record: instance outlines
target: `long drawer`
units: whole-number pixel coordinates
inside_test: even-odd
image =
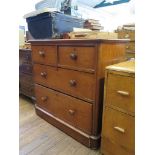
[[[34,79],[35,83],[36,83],[52,88],[63,92],[64,93],[80,98],[88,101],[93,102],[95,99],[95,76],[96,75],[92,74],[81,72],[70,70],[52,67],[46,66],[44,65],[34,64],[33,68],[34,74]]]
[[[70,46],[59,46],[59,59],[58,64],[61,66],[69,68],[78,69],[85,69],[89,71],[94,71],[95,69],[95,61],[96,63],[95,57],[96,59],[95,54],[95,49],[92,45],[92,47],[80,46],[82,47]]]
[[[48,45],[44,46],[43,45],[41,46],[32,46],[32,59],[34,63],[38,63],[43,64],[55,66],[57,63],[57,50],[56,46],[46,46]]]
[[[108,78],[106,90],[106,104],[108,105],[112,105],[120,108],[127,111],[128,112],[132,112],[133,114],[135,110],[135,106],[134,100],[135,96],[134,91],[135,93],[134,87],[135,89],[135,84],[134,77],[128,77],[116,74],[109,73],[108,76]]]
[[[114,155],[133,155],[134,153],[134,137],[134,132],[135,126],[134,122],[134,117],[128,115],[112,109],[107,107],[104,112],[104,117],[103,124],[102,128],[103,128],[102,132],[103,144],[103,151],[104,149],[107,151],[111,154]]]
[[[65,95],[56,91],[44,87],[36,84],[35,87],[35,92],[37,104],[38,106],[52,114],[60,119],[64,120],[64,121],[73,126],[89,134],[91,134],[92,118],[92,105],[88,103],[67,95]]]

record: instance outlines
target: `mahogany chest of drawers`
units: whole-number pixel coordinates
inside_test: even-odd
[[[32,62],[31,53],[31,49],[26,49],[22,48],[24,49],[19,49],[19,89],[20,93],[29,97],[33,99],[34,99],[34,85],[32,75]]]
[[[31,40],[32,48],[33,72],[33,76],[35,84],[35,89],[36,105],[35,103],[36,112],[38,115],[50,123],[63,131],[85,145],[91,148],[96,148],[99,146],[101,129],[102,108],[103,98],[103,94],[104,72],[105,66],[118,62],[123,61],[125,57],[125,46],[128,40],[86,40],[58,39],[53,40]]]
[[[119,63],[115,65],[108,66],[106,69],[105,85],[105,89],[104,106],[102,124],[102,129],[101,150],[104,155],[134,155],[135,153],[135,141],[134,137],[135,133],[135,120],[134,115],[135,117],[135,69],[134,65],[135,65],[134,61],[128,61],[120,63]]]

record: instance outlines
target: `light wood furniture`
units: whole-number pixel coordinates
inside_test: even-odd
[[[36,108],[36,112],[39,116],[43,118],[66,133],[85,145],[91,148],[98,148],[100,140],[101,125],[102,111],[103,93],[104,73],[104,68],[108,65],[119,62],[124,60],[125,56],[125,47],[128,40],[85,40],[58,39],[54,40],[31,40],[32,47],[33,73],[34,80],[35,84]]]
[[[135,145],[135,111],[135,62],[133,61],[128,61],[124,62],[113,65],[106,67],[105,88],[104,108],[103,113],[102,125],[102,129],[101,150],[104,155],[134,155]]]
[[[118,33],[118,38],[121,39],[130,39],[130,41],[126,47],[126,57],[130,59],[131,58],[135,58],[135,30],[131,30],[121,29],[122,30],[117,31],[119,30],[115,31]]]
[[[29,48],[21,48],[23,49],[19,49],[19,90],[20,94],[22,94],[31,98],[31,99],[35,99],[34,96],[34,84],[32,76],[32,66],[31,49]]]

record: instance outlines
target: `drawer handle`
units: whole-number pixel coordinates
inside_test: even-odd
[[[43,51],[39,51],[39,55],[43,57],[45,56],[45,52]]]
[[[129,49],[129,46],[126,46],[126,49]]]
[[[114,126],[114,129],[122,133],[125,133],[125,129],[121,128],[116,126],[115,128]]]
[[[129,38],[130,36],[131,35],[127,34],[126,33],[125,38]]]
[[[77,84],[75,80],[70,80],[69,84],[70,82],[70,86],[72,86],[73,87],[77,85],[75,84]]]
[[[125,96],[129,96],[129,92],[123,91],[117,91],[118,94]]]
[[[45,78],[47,75],[47,73],[45,72],[41,72],[40,75]]]
[[[75,111],[70,109],[69,112],[69,114],[74,115],[75,113]]]
[[[71,59],[76,60],[77,59],[77,55],[75,53],[71,53],[70,56]]]
[[[46,96],[42,96],[44,97],[41,97],[42,102],[43,101],[47,101],[48,97]]]

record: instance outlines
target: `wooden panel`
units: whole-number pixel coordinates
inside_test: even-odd
[[[56,46],[32,46],[32,56],[33,62],[42,64],[51,65],[56,65],[57,61],[57,51]]]
[[[104,86],[105,68],[109,65],[114,64],[125,60],[125,43],[121,43],[117,42],[118,43],[113,42],[111,43],[100,44],[97,48],[99,50],[97,58],[97,77],[96,94],[96,101],[94,107],[94,116],[95,116],[93,120],[93,129],[94,133],[100,133],[101,131],[102,117],[103,99],[103,90]]]
[[[58,62],[60,65],[61,67],[61,65],[66,67],[78,69],[78,68],[83,69],[85,69],[93,71],[95,70],[95,48],[93,47],[80,47],[72,46],[74,47],[70,46],[59,46],[59,62]]]
[[[95,91],[95,77],[93,74],[83,73],[85,72],[80,72],[69,70],[58,68],[51,67],[42,65],[35,64],[34,67],[34,81],[39,84],[61,91],[70,95],[72,95],[91,102],[94,100],[95,96],[94,89]]]
[[[135,90],[134,91],[135,85],[134,77],[128,77],[116,74],[109,73],[106,87],[106,104],[109,105],[113,105],[129,112],[133,112],[134,114],[135,109],[134,104],[135,106],[135,94],[134,96]]]
[[[105,67],[107,67],[109,65],[115,64],[120,62],[125,61],[125,55],[126,45],[128,44],[116,43],[108,43],[110,44],[106,43],[108,44],[103,44],[99,46],[100,53],[99,51],[98,56],[98,77],[101,78],[105,77]]]
[[[102,129],[103,127],[102,136],[108,139],[108,140],[112,142],[107,144],[104,140],[102,144],[106,146],[106,149],[103,145],[103,150],[105,148],[106,151],[109,151],[113,154],[111,155],[124,155],[123,153],[119,154],[119,152],[131,152],[128,154],[134,154],[134,146],[135,148],[134,139],[134,132],[135,130],[134,117],[128,115],[112,109],[106,107],[104,113],[104,117],[103,124]],[[114,144],[116,148],[117,146],[117,150],[126,150],[124,151],[118,151],[111,149],[110,149]],[[111,144],[114,143],[113,145],[107,145],[110,144]],[[115,151],[117,152],[112,152]],[[109,150],[108,149],[109,147]]]
[[[85,132],[89,134],[91,134],[92,118],[92,105],[88,103],[74,98],[67,95],[62,94],[47,88],[37,85],[35,85],[35,90],[37,105],[49,112],[55,116],[74,126],[75,127],[80,129]]]

